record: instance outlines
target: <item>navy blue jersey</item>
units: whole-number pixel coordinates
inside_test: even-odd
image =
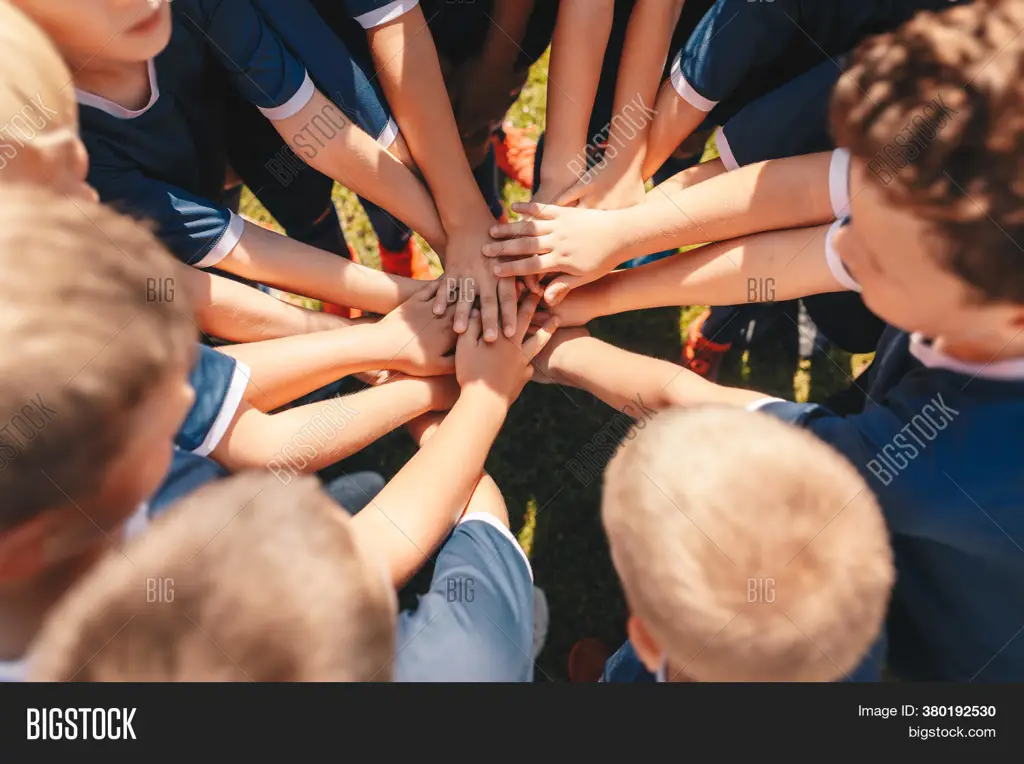
[[[717,0],[698,25],[672,63],[671,76],[674,87],[682,98],[700,111],[709,111],[732,94],[758,69],[772,66],[779,58],[805,48],[819,58],[835,57],[850,50],[865,37],[896,28],[920,10],[936,10],[969,0],[787,0],[753,3],[748,0]]]
[[[224,96],[226,87],[234,89],[272,121],[284,120],[300,111],[314,95],[317,86],[303,59],[314,61],[316,72],[325,72],[325,91],[351,120],[389,144],[397,134],[378,91],[368,84],[371,78],[355,67],[338,38],[304,35],[301,26],[323,32],[322,24],[310,23],[310,14],[316,15],[306,0],[290,0],[289,9],[295,22],[280,34],[252,0],[176,0],[172,7],[173,30],[169,45],[149,64],[151,101],[139,111],[130,111],[90,93],[76,91],[81,110],[82,134],[90,156],[89,181],[103,200],[134,216],[155,221],[158,236],[179,260],[198,267],[213,267],[233,250],[245,229],[243,221],[220,202],[226,174]]]
[[[249,380],[250,372],[246,366],[227,355],[201,344],[199,355],[190,373],[190,383],[195,391],[195,401],[176,437],[175,444],[180,449],[201,456],[207,456],[216,448],[241,405]]]
[[[1024,486],[1020,433],[1024,430],[1024,358],[972,365],[947,356],[922,337],[888,327],[882,337],[867,382],[865,407],[860,414],[840,417],[821,405],[767,400],[757,406],[760,410],[807,428],[845,455],[862,473],[878,497],[892,533],[898,575],[888,626],[889,665],[899,676],[919,680],[980,681],[1024,681],[1024,640],[1016,639],[1024,625]],[[834,273],[850,288],[858,287],[829,244],[828,257]]]

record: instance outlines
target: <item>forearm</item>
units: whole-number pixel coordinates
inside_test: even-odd
[[[616,259],[620,264],[632,258],[665,250],[711,242],[720,242],[756,233],[819,225],[833,220],[835,215],[829,193],[832,153],[820,153],[758,163],[727,173],[723,172],[696,183],[691,182],[699,167],[684,171],[650,192],[643,205],[609,213],[616,216],[615,228],[622,232],[623,247]]]
[[[218,267],[235,274],[294,293],[379,314],[386,314],[404,302],[423,286],[423,282],[388,274],[247,223],[240,241]]]
[[[609,140],[617,149],[609,160],[609,171],[620,177],[641,177],[652,120],[657,113],[654,108],[669,52],[672,36],[682,10],[683,0],[639,0],[630,17],[616,89],[612,123],[609,129]],[[616,116],[629,123],[629,130],[616,128]]]
[[[245,364],[252,374],[244,399],[259,411],[271,411],[350,374],[388,367],[393,352],[381,338],[379,328],[372,324],[350,326],[335,330],[223,347],[217,350]]]
[[[270,469],[275,472],[313,473],[347,458],[400,426],[431,409],[435,398],[432,386],[428,381],[414,378],[399,378],[350,395],[310,404],[271,415],[253,410],[246,411],[237,418],[211,457],[231,471],[245,469]]]
[[[394,21],[370,30],[369,39],[380,82],[418,167],[431,191],[443,226],[448,232],[468,219],[490,222],[490,213],[475,181],[463,148],[433,41],[421,9],[417,6]]]
[[[379,145],[374,138],[348,120],[346,116],[320,93],[316,92],[308,104],[294,116],[275,122],[275,126],[293,151],[310,166],[327,175],[366,199],[373,201],[418,232],[436,249],[443,251],[445,236],[433,199],[424,184],[401,161]]]
[[[586,167],[586,146],[589,140],[588,130],[614,16],[614,0],[561,0],[551,50],[548,82],[547,127],[541,173],[541,184],[559,183],[567,185],[576,182]]]
[[[422,565],[447,535],[467,504],[481,475],[487,455],[507,413],[505,404],[488,391],[471,388],[466,390],[432,436],[372,502],[354,518],[354,524],[383,558],[391,571],[395,587],[401,587]]]
[[[656,171],[669,159],[676,150],[707,118],[707,113],[698,109],[680,97],[670,81],[666,81],[659,91],[655,105],[655,116],[651,125],[641,174],[645,181],[653,176]]]
[[[225,277],[199,270],[190,266],[182,266],[182,279],[192,296],[200,329],[210,335],[234,342],[254,342],[340,328],[350,325],[348,320],[336,315],[308,310],[279,300],[254,288]]]
[[[649,418],[655,412],[674,406],[722,405],[745,406],[766,396],[751,391],[725,387],[708,381],[684,368],[669,362],[640,355],[614,346],[592,337],[581,337],[565,343],[552,358],[552,370],[569,385],[585,390],[619,411],[635,419]]]
[[[830,270],[824,254],[827,225],[814,228],[769,232],[713,244],[635,269],[614,272],[600,280],[574,291],[567,300],[584,300],[591,308],[591,316],[608,315],[648,308],[684,305],[733,305],[749,303],[782,301],[816,294],[845,290]]]

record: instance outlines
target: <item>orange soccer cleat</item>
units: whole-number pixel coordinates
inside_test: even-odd
[[[717,343],[705,337],[701,331],[711,312],[709,308],[692,322],[688,328],[687,338],[683,348],[682,359],[682,364],[698,375],[710,380],[716,379],[724,356],[731,348],[731,343]]]
[[[495,149],[495,156],[498,167],[506,175],[527,190],[532,190],[534,181],[537,141],[528,136],[534,131],[514,127],[507,123],[492,138]]]

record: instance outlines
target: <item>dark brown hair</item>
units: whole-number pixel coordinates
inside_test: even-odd
[[[947,247],[943,253],[951,269],[975,288],[983,300],[1024,303],[1024,252],[1018,242],[1024,241],[1024,34],[1024,4],[1016,0],[981,0],[936,12],[923,12],[893,32],[869,38],[854,51],[852,66],[839,82],[833,95],[831,121],[836,142],[867,163],[868,174],[883,186],[890,201],[928,220]]]

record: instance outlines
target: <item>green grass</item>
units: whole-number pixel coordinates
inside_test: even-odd
[[[566,679],[566,657],[574,641],[584,636],[598,636],[615,648],[624,640],[625,607],[599,520],[600,478],[583,484],[565,466],[616,412],[581,391],[545,385],[529,385],[515,406],[489,457],[486,467],[505,495],[513,525],[532,562],[537,583],[546,590],[551,610],[551,625],[547,644],[536,669],[538,681]],[[780,346],[765,346],[753,353],[729,354],[720,373],[722,382],[792,399],[820,401],[843,386],[862,369],[868,359],[831,350],[828,357],[788,365],[778,360],[793,355]],[[591,327],[595,335],[631,350],[676,362],[688,323],[703,311],[704,305],[652,310],[602,319]],[[353,193],[336,186],[335,199],[349,240],[367,263],[377,264],[375,235]],[[543,128],[546,110],[547,56],[539,61],[508,118],[518,126]],[[411,441],[401,433],[392,433],[354,458],[352,466],[375,468],[390,477],[414,453]],[[272,225],[270,217],[248,193],[242,205],[247,216]],[[530,194],[510,180],[503,189],[507,201],[526,201]],[[686,453],[678,454],[680,470],[685,474]],[[711,145],[706,158],[715,155]]]

